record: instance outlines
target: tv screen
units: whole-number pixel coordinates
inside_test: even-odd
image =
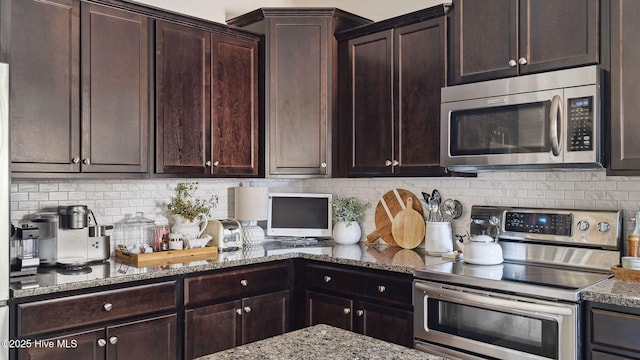
[[[332,228],[331,202],[332,194],[293,193],[269,193],[268,209],[267,236],[284,237],[319,237],[326,238],[331,237]]]

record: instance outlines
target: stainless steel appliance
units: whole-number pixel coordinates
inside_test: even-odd
[[[205,233],[211,236],[213,244],[218,247],[218,251],[230,251],[240,249],[243,247],[242,236],[242,227],[238,221],[233,219],[221,219],[219,220],[209,220],[205,229]]]
[[[8,64],[0,63],[0,231],[2,232],[0,236],[0,258],[5,259],[9,259],[10,216],[10,184],[9,151],[9,68]],[[9,283],[10,261],[2,263],[5,265],[0,266],[0,339],[5,340],[9,340],[9,313],[7,303],[9,296]],[[8,348],[9,347],[0,347],[0,360],[9,359]]]
[[[603,168],[603,133],[601,111],[601,70],[596,66],[584,67],[441,88],[441,163],[451,170],[472,171],[506,168],[535,169],[566,168]]]
[[[620,263],[622,220],[620,211],[594,211],[582,210],[473,206],[471,212],[470,235],[493,231],[503,251],[505,263],[498,265],[471,265],[462,260],[444,261],[426,266],[425,270],[416,271],[413,291],[415,348],[452,358],[467,359],[487,358],[508,359],[580,359],[582,355],[580,337],[581,291],[611,276],[610,267]]]

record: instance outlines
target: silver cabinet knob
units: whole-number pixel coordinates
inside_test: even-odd
[[[386,287],[382,285],[379,285],[377,289],[379,293],[384,293],[386,291]]]
[[[101,338],[102,339],[98,339],[97,343],[99,347],[104,347],[106,344],[107,343],[106,340],[105,340]]]
[[[76,157],[72,158],[71,162],[74,164],[78,164],[80,162],[80,158]]]
[[[392,165],[392,161],[390,160],[386,160],[384,164],[386,165],[384,166],[388,166],[387,167]]]
[[[324,162],[320,164],[321,169],[322,168],[326,168],[327,166],[328,165]]]
[[[240,281],[241,285],[246,287],[247,285],[248,287],[248,281],[245,279],[244,279]]]
[[[103,309],[106,311],[108,311],[112,310],[113,306],[111,303],[106,303],[103,305]]]
[[[87,158],[85,159],[83,159],[82,162],[84,165],[88,165],[90,164],[90,160]]]
[[[509,60],[508,64],[510,67],[514,67],[518,65],[517,64],[516,60],[512,59],[510,60]]]
[[[324,276],[324,282],[327,283],[331,281],[333,279],[329,276]]]
[[[522,57],[518,59],[518,63],[521,65],[526,65],[528,62],[526,58]]]
[[[118,342],[118,338],[115,336],[113,336],[109,338],[109,340],[110,344],[114,345]]]
[[[206,167],[210,167],[212,165],[211,161],[206,161],[205,164]]]
[[[218,167],[219,165],[219,161],[214,161],[213,164],[214,167]]]
[[[356,314],[358,317],[362,317],[364,313],[364,311],[362,310],[357,310]]]
[[[251,307],[247,306],[245,308],[244,306],[244,310],[246,313],[250,313],[252,311]]]
[[[399,165],[399,161],[397,160],[393,160],[392,162],[392,166],[397,166]]]
[[[351,310],[350,308],[344,308],[343,311],[344,314],[346,315],[350,314]]]
[[[242,309],[236,309],[236,313],[239,315],[242,315]]]

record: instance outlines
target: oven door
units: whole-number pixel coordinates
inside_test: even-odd
[[[414,335],[416,339],[416,348],[426,347],[430,344],[449,350],[458,358],[475,359],[477,355],[503,359],[513,358],[524,359],[577,359],[579,354],[577,334],[578,318],[578,304],[553,302],[448,285],[416,280],[414,284]],[[469,357],[459,355],[465,352]]]

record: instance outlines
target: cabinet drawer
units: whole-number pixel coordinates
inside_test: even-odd
[[[307,265],[305,275],[305,281],[307,286],[312,288],[346,294],[369,298],[381,301],[410,305],[412,286],[409,278],[405,281],[396,277],[361,271],[345,269],[335,267],[318,265]]]
[[[638,339],[637,329],[640,328],[640,316],[631,314],[617,312],[598,309],[592,309],[591,314],[592,324],[591,322],[592,343],[636,352],[640,352],[640,343]]]
[[[22,304],[17,305],[18,336],[22,337],[37,334],[51,332],[83,326],[166,310],[175,309],[177,305],[176,286],[175,281],[101,292]]]
[[[283,290],[287,288],[288,280],[288,265],[288,263],[263,266],[247,269],[228,271],[185,279],[185,305],[189,305],[231,298],[236,299],[248,296],[267,292]]]

